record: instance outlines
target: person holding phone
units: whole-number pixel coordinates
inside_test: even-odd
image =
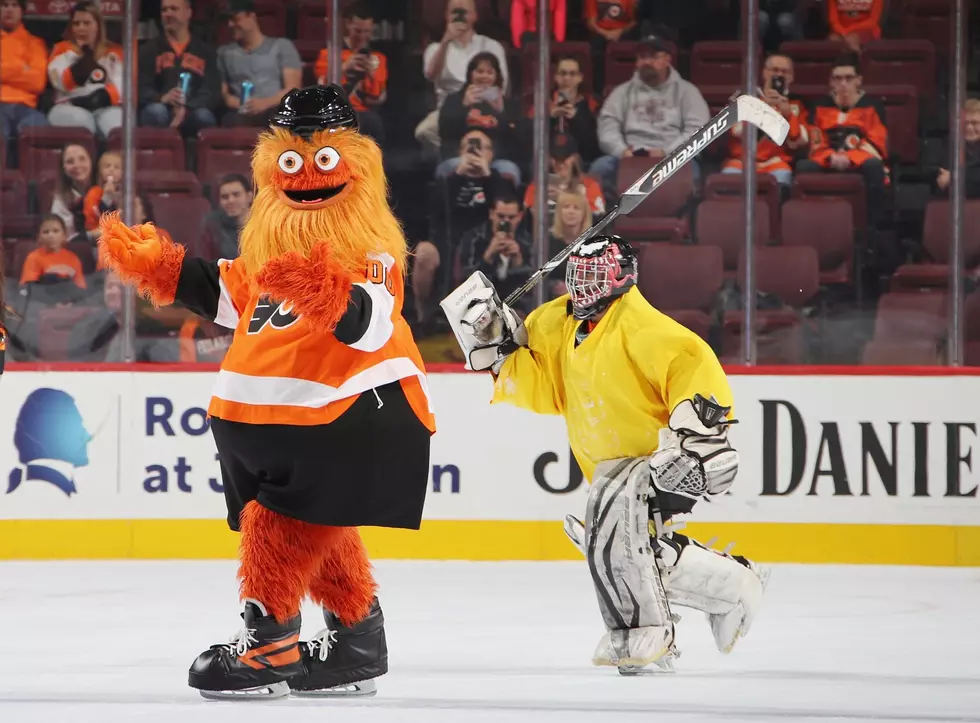
[[[446,148],[455,148],[463,136],[471,129],[480,129],[493,139],[496,152],[494,166],[503,176],[510,176],[515,185],[520,185],[521,173],[518,165],[509,159],[516,157],[518,116],[512,103],[504,97],[502,69],[496,56],[491,53],[478,53],[470,62],[467,69],[467,81],[461,90],[447,98],[439,114],[439,134]],[[459,164],[460,158],[454,154],[440,162],[436,170],[436,178],[445,178],[452,174]]]
[[[369,46],[376,27],[372,9],[368,2],[358,0],[344,9],[345,30],[344,45],[341,52],[342,72],[340,84],[348,94],[349,102],[357,113],[360,132],[373,137],[380,145],[384,138],[384,127],[381,117],[376,110],[385,102],[388,76],[388,66],[385,54]],[[328,78],[328,52],[325,47],[320,52],[315,68],[318,85],[326,85]]]
[[[758,92],[759,97],[789,120],[790,130],[784,143],[780,146],[763,134],[759,134],[757,143],[756,164],[758,172],[771,174],[784,189],[788,190],[792,180],[792,164],[797,153],[808,146],[809,138],[807,127],[808,111],[802,98],[790,94],[790,87],[793,80],[793,60],[785,55],[774,53],[767,57],[762,70],[762,85]],[[722,167],[722,173],[740,173],[742,169],[743,149],[742,140],[744,127],[741,123],[733,129],[728,141],[728,156]]]
[[[508,74],[506,54],[501,44],[496,40],[476,33],[474,29],[478,17],[474,0],[448,0],[446,14],[446,28],[440,40],[429,44],[423,55],[423,72],[426,79],[433,84],[436,97],[436,109],[432,111],[420,122],[415,131],[415,136],[426,153],[433,156],[438,155],[441,145],[439,121],[440,110],[448,96],[459,91],[467,82],[469,64],[476,55],[482,53],[492,53],[497,59],[501,81],[501,92],[506,93],[508,89]],[[456,142],[448,142],[447,147],[451,149],[456,147]]]

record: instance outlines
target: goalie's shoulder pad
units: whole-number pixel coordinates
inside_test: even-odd
[[[682,436],[721,436],[726,435],[728,426],[736,424],[737,420],[728,418],[732,407],[720,405],[713,396],[708,400],[700,394],[695,394],[694,399],[686,399],[676,405],[669,418],[668,425],[671,430]]]

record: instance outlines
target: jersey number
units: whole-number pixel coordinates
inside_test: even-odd
[[[278,330],[284,329],[296,322],[298,318],[291,313],[291,305],[286,302],[281,303],[271,300],[266,297],[261,297],[258,301],[248,326],[248,334],[259,334],[267,325]]]
[[[394,283],[389,271],[382,262],[371,258],[368,263],[366,274],[368,281],[375,284],[383,284],[386,290],[394,297]]]

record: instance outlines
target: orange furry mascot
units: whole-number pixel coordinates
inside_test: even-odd
[[[127,227],[111,214],[102,218],[101,261],[159,306],[177,302],[219,325],[235,329],[233,340],[219,372],[208,414],[219,455],[231,528],[240,532],[239,573],[245,628],[228,644],[211,646],[190,668],[189,683],[206,697],[280,696],[289,694],[362,695],[376,691],[373,679],[387,671],[387,649],[373,575],[357,526],[419,529],[428,479],[430,435],[435,431],[421,357],[402,314],[406,241],[387,203],[380,148],[369,138],[358,133],[356,116],[340,87],[326,86],[292,91],[282,100],[268,132],[259,137],[252,163],[257,192],[249,218],[240,235],[240,258],[214,262],[185,256],[185,247],[166,241],[151,224]],[[300,643],[300,604],[306,595],[322,607],[328,627],[308,642]]]

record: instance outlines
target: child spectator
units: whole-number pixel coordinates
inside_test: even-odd
[[[487,52],[474,55],[467,68],[467,82],[460,91],[447,97],[439,115],[439,133],[445,148],[456,148],[463,136],[473,129],[481,130],[493,139],[495,151],[494,165],[501,174],[511,176],[516,186],[520,184],[520,171],[516,163],[508,159],[516,156],[516,114],[512,103],[504,97],[501,67],[495,54]],[[460,156],[453,156],[443,161],[436,169],[436,178],[447,178],[460,163]]]
[[[58,216],[50,214],[42,218],[37,235],[38,248],[28,254],[23,267],[20,282],[22,286],[30,283],[51,284],[66,282],[74,283],[79,289],[87,289],[86,282],[80,260],[73,252],[64,248],[68,240],[68,236],[64,221]]]
[[[48,114],[49,123],[56,126],[83,127],[105,139],[111,130],[122,125],[122,81],[123,51],[120,46],[106,39],[104,20],[98,4],[89,0],[84,0],[73,7],[67,32],[67,39],[55,45],[48,62],[48,76],[55,91],[55,104]]]
[[[879,39],[881,35],[880,21],[885,0],[827,0],[828,23],[831,31],[829,39],[843,41],[855,52],[859,51],[861,46],[871,40]]]
[[[72,239],[76,234],[85,232],[86,226],[83,202],[85,196],[93,186],[93,164],[92,159],[86,147],[78,144],[68,144],[61,150],[60,167],[50,213],[58,216],[64,221],[68,237]]]
[[[590,211],[600,216],[605,215],[605,203],[602,188],[596,179],[583,174],[582,161],[573,138],[566,134],[560,134],[552,139],[550,151],[550,168],[551,172],[547,188],[549,207],[553,207],[560,193],[568,191],[579,194],[586,198]],[[533,181],[527,188],[523,205],[533,214],[536,194],[536,185]]]
[[[120,153],[113,151],[106,151],[98,160],[97,185],[92,186],[86,194],[83,201],[83,209],[86,231],[95,232],[99,227],[99,221],[103,213],[120,210],[123,199],[122,174],[122,157]]]
[[[538,4],[537,0],[512,0],[510,21],[513,45],[520,50],[527,41],[534,42],[537,34],[537,24]],[[549,0],[550,27],[554,40],[558,42],[564,42],[566,33],[566,0]]]

